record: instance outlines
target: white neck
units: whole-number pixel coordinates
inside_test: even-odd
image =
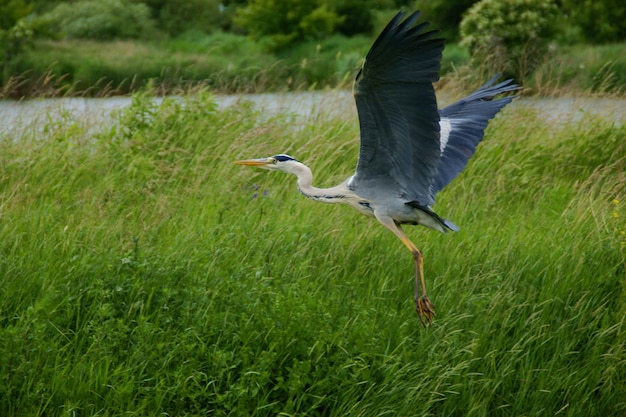
[[[311,169],[307,166],[299,162],[293,161],[289,165],[284,171],[296,175],[298,179],[297,184],[301,193],[308,198],[329,203],[341,203],[347,197],[353,195],[344,183],[330,188],[317,188],[312,185],[313,177]]]

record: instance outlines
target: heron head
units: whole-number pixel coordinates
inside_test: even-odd
[[[280,154],[269,157],[254,159],[235,161],[235,164],[250,166],[254,166],[268,170],[289,171],[289,168],[299,162],[294,158],[285,154]]]

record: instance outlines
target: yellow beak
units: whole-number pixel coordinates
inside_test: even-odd
[[[241,160],[233,162],[236,164],[250,166],[265,166],[269,164],[269,163],[267,158],[260,158],[258,159]]]

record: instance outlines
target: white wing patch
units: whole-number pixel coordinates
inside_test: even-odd
[[[449,139],[452,128],[451,122],[449,118],[442,117],[439,122],[440,126],[440,152],[443,153]]]

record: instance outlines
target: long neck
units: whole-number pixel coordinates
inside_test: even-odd
[[[312,185],[313,177],[311,169],[303,164],[299,163],[293,165],[289,171],[298,177],[297,185],[301,193],[308,198],[329,203],[341,203],[348,195],[349,191],[344,184],[329,188],[317,188]]]

